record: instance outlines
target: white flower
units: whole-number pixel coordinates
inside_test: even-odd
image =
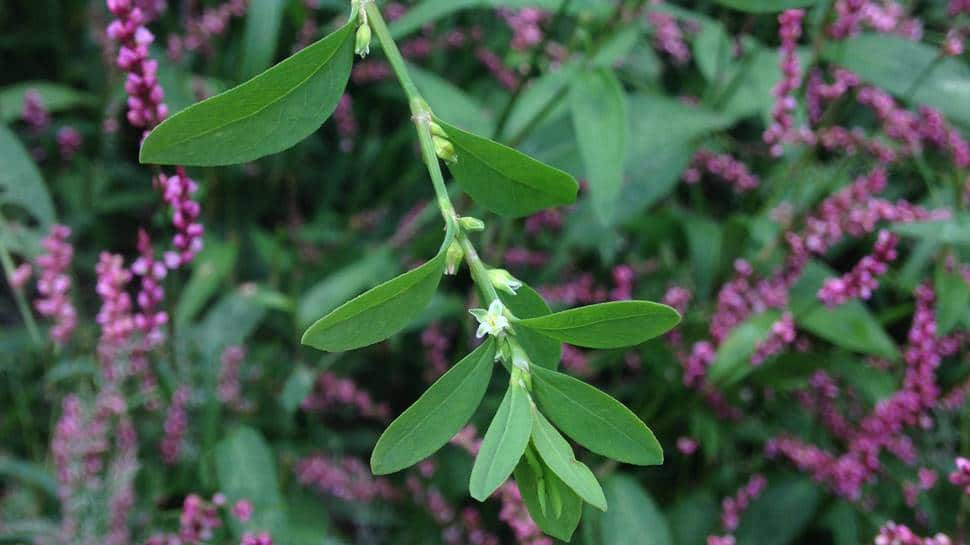
[[[504,314],[505,307],[500,300],[496,299],[490,305],[487,311],[483,309],[471,309],[470,313],[478,320],[480,324],[476,333],[476,338],[482,338],[487,334],[498,337],[504,334],[504,331],[510,328],[510,322]]]

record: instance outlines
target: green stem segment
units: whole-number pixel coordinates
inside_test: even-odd
[[[33,315],[22,290],[11,285],[11,289],[19,311],[30,336],[33,342],[38,345],[42,342],[37,326],[34,320]],[[0,236],[0,262],[6,277],[9,282],[13,275],[15,268],[12,258],[2,236]]]

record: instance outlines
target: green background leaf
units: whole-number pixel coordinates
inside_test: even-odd
[[[597,543],[601,545],[674,545],[668,522],[652,497],[631,476],[616,473],[604,482],[604,490],[611,507],[607,512],[597,515],[594,526],[599,539]]]

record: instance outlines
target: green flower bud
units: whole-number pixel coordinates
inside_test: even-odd
[[[459,224],[463,230],[470,232],[476,232],[484,230],[485,225],[483,221],[477,218],[467,216],[459,218]]]
[[[441,159],[447,162],[452,163],[457,162],[458,156],[452,143],[448,140],[444,138],[436,136],[432,136],[434,146],[436,155]]]
[[[446,255],[446,262],[445,275],[455,275],[464,257],[464,252],[460,245],[457,241],[452,241],[447,250]]]
[[[365,23],[359,26],[356,33],[355,48],[355,53],[363,58],[369,54],[369,48],[372,36],[372,32],[370,26]]]
[[[518,289],[522,287],[523,283],[514,277],[505,269],[492,269],[487,272],[493,286],[497,289],[513,295],[515,295]]]
[[[447,139],[448,135],[444,130],[437,122],[431,121],[429,125],[429,128],[433,136],[436,136]]]

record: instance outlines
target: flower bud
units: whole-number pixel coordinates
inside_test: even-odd
[[[448,135],[444,130],[437,122],[431,121],[429,124],[429,128],[433,136],[436,136],[447,139]]]
[[[514,366],[528,372],[530,368],[531,362],[526,351],[518,344],[520,343],[510,341],[509,343],[511,350],[511,361]]]
[[[518,289],[522,287],[523,283],[514,277],[505,269],[492,269],[487,272],[493,286],[497,289],[513,295],[515,295]]]
[[[452,163],[457,162],[458,158],[457,154],[453,145],[449,140],[438,136],[432,136],[434,146],[436,155],[441,159],[447,162]]]
[[[363,58],[369,54],[369,48],[372,36],[372,32],[370,26],[365,23],[359,26],[356,33],[355,48],[355,53]]]
[[[466,216],[465,217],[461,217],[458,221],[459,224],[464,231],[471,232],[476,232],[484,230],[485,225],[483,221],[477,218]]]
[[[452,241],[447,250],[446,255],[446,262],[445,275],[455,275],[464,257],[464,252],[460,245],[457,241]]]

